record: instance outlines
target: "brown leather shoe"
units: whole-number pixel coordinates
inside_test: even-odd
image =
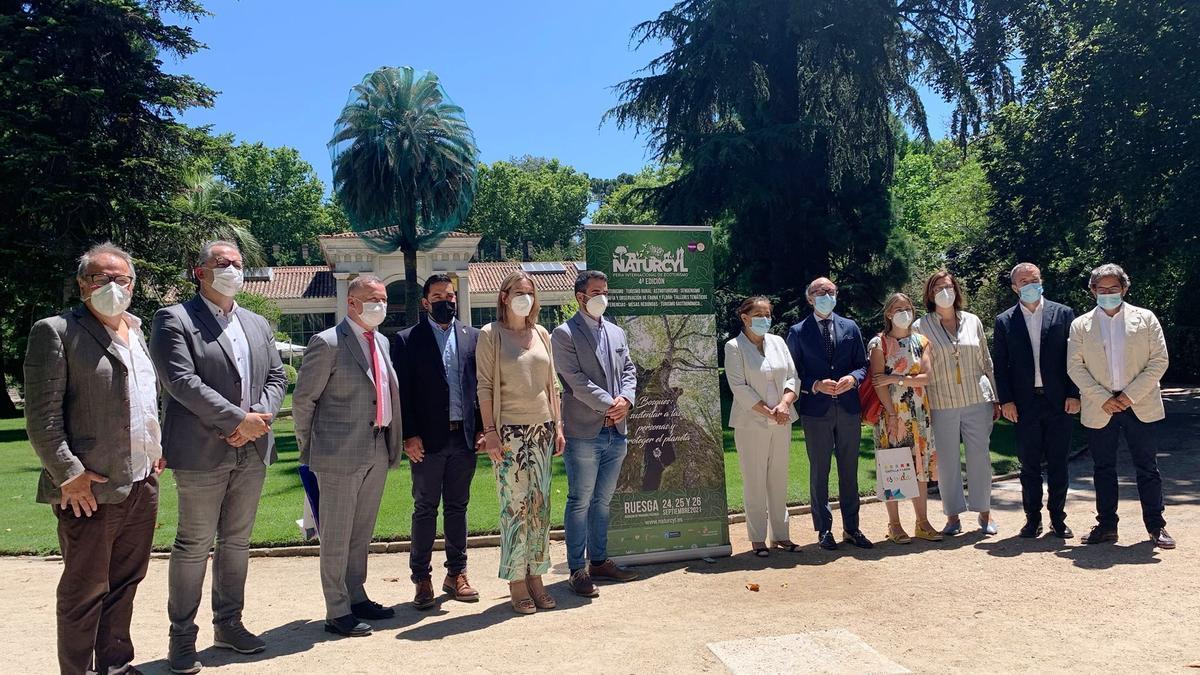
[[[1157,548],[1168,549],[1174,549],[1176,546],[1175,540],[1169,535],[1165,528],[1160,528],[1156,531],[1151,533],[1151,538]]]
[[[579,596],[593,598],[598,597],[599,594],[585,567],[572,572],[568,580],[568,584],[572,591]]]
[[[442,589],[444,592],[449,594],[456,600],[466,602],[474,602],[479,600],[479,592],[471,586],[465,572],[457,574],[448,574],[443,582]]]
[[[606,559],[602,564],[598,565],[591,563],[589,567],[589,574],[593,579],[617,581],[618,582],[627,582],[637,579],[639,575],[635,572],[619,566],[611,559]]]
[[[415,583],[416,589],[414,600],[411,602],[415,608],[419,610],[424,610],[432,608],[436,603],[431,581],[427,578]]]

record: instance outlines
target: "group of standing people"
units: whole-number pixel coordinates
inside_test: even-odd
[[[424,282],[421,319],[391,342],[377,330],[387,314],[387,287],[376,277],[361,274],[350,282],[344,321],[312,337],[296,381],[292,409],[302,462],[315,476],[320,490],[315,510],[320,537],[320,579],[326,606],[325,631],[350,638],[371,634],[369,621],[390,618],[395,610],[367,597],[367,557],[389,470],[407,455],[412,467],[412,551],[410,565],[417,610],[435,606],[431,564],[439,506],[443,512],[447,572],[440,589],[455,600],[470,602],[480,597],[467,578],[467,510],[478,453],[490,457],[498,489],[502,540],[499,576],[510,583],[512,609],[522,615],[556,607],[541,578],[549,567],[551,457],[564,454],[568,477],[566,530],[572,592],[597,598],[596,580],[630,581],[638,574],[617,565],[607,554],[608,511],[626,449],[626,420],[636,398],[636,373],[622,329],[604,319],[608,292],[605,274],[585,270],[574,284],[580,311],[551,334],[536,323],[539,299],[532,276],[515,271],[500,286],[497,321],[480,330],[458,323],[454,281],[441,273]],[[106,242],[81,255],[76,275],[82,304],[33,325],[25,362],[27,432],[42,465],[37,499],[53,507],[64,564],[57,592],[57,652],[62,673],[136,673],[130,629],[134,595],[147,570],[157,518],[159,476],[170,467],[178,490],[178,526],[168,568],[168,666],[173,673],[198,673],[196,618],[211,550],[214,646],[252,655],[268,647],[242,620],[250,538],[268,466],[277,459],[272,426],[289,386],[268,321],[235,302],[244,280],[242,252],[230,241],[206,243],[193,270],[197,295],[157,312],[147,341],[140,320],[129,311],[137,282],[130,254]]]
[[[1136,472],[1144,526],[1155,545],[1166,550],[1176,546],[1166,529],[1154,426],[1165,417],[1159,384],[1169,364],[1162,328],[1152,311],[1125,302],[1131,283],[1123,269],[1111,263],[1094,268],[1087,283],[1097,306],[1077,317],[1071,308],[1045,298],[1040,270],[1033,263],[1020,263],[1009,275],[1018,302],[995,318],[991,350],[980,318],[967,311],[959,279],[945,270],[932,274],[924,285],[922,318],[908,295],[895,292],[883,304],[881,330],[865,344],[857,323],[836,313],[837,287],[829,278],[813,279],[805,293],[813,313],[789,329],[786,339],[771,333],[773,307],[765,296],[748,297],[737,310],[743,329],[725,344],[725,372],[734,397],[730,418],[744,480],[747,531],[755,556],[769,556],[771,548],[798,551],[790,536],[787,506],[788,463],[792,423],[802,421],[809,460],[812,522],[821,549],[837,550],[828,488],[831,465],[836,460],[843,542],[867,549],[875,545],[859,528],[858,460],[865,388],[874,389],[882,410],[873,425],[874,448],[910,448],[920,493],[912,498],[915,520],[912,536],[902,526],[897,501],[887,501],[887,541],[909,545],[914,537],[934,542],[963,532],[962,513],[975,512],[983,535],[996,535],[1000,527],[992,517],[990,439],[994,423],[1002,416],[1015,426],[1025,522],[1017,534],[1025,539],[1042,535],[1044,504],[1053,535],[1067,540],[1075,535],[1067,524],[1068,461],[1075,415],[1080,413],[1094,465],[1097,523],[1081,541],[1090,544],[1117,541],[1117,443],[1124,431]],[[936,480],[946,521],[939,530],[928,521],[928,484]],[[1043,477],[1048,489],[1043,503]],[[962,468],[965,455],[966,492]]]

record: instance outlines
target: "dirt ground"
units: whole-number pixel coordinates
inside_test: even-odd
[[[483,596],[477,605],[445,601],[424,614],[411,609],[406,554],[372,555],[368,589],[374,600],[398,606],[395,620],[377,622],[374,636],[337,640],[322,631],[323,610],[316,558],[257,558],[252,561],[247,593],[246,625],[268,640],[267,652],[249,657],[212,649],[208,607],[201,607],[199,648],[207,672],[236,673],[261,672],[324,673],[391,672],[455,673],[572,671],[613,673],[727,671],[706,645],[717,641],[833,630],[850,631],[884,657],[914,672],[1178,671],[1200,661],[1200,449],[1200,404],[1194,399],[1173,405],[1169,423],[1163,427],[1160,464],[1165,480],[1168,528],[1180,543],[1176,551],[1157,551],[1144,536],[1128,458],[1122,467],[1121,542],[1092,548],[1052,538],[1020,540],[1020,486],[1015,480],[996,484],[993,497],[1000,535],[984,539],[976,530],[939,544],[881,545],[871,551],[817,549],[808,516],[793,517],[793,537],[806,546],[801,554],[775,553],[767,559],[751,558],[743,525],[732,525],[734,556],[710,564],[702,561],[642,567],[643,580],[619,586],[603,586],[597,600],[578,599],[566,588],[565,550],[560,542],[553,545],[554,568],[547,580],[560,609],[516,617],[507,606],[507,585],[495,578],[497,549],[471,550],[471,577]],[[62,565],[53,561],[0,558],[0,638],[7,672],[54,673],[54,590]],[[166,561],[154,560],[137,599],[133,629],[139,668],[148,673],[166,673]],[[1085,454],[1073,464],[1068,521],[1080,536],[1094,522],[1089,459]],[[864,505],[861,520],[869,537],[882,539],[886,518],[882,504]],[[835,663],[811,663],[800,670],[838,670]],[[911,520],[909,506],[901,506],[906,524]]]

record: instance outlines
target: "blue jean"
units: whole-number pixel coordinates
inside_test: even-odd
[[[565,512],[565,531],[569,569],[573,571],[583,568],[587,559],[598,564],[607,560],[607,537],[610,515],[610,505],[615,491],[623,461],[627,453],[627,439],[613,427],[603,427],[596,437],[588,439],[567,438],[564,459],[568,480],[568,493]]]

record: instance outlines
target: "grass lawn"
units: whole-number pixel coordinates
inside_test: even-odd
[[[0,554],[51,553],[58,551],[55,523],[49,506],[34,502],[40,466],[25,433],[23,419],[0,420],[0,496],[6,508],[0,531]],[[280,460],[269,468],[253,536],[254,545],[277,545],[302,543],[295,522],[301,515],[302,489],[297,470],[298,455],[291,418],[282,418],[275,424]],[[411,509],[411,473],[405,464],[391,472],[377,524],[376,538],[383,540],[405,539],[409,536]],[[481,456],[473,484],[468,520],[471,533],[495,533],[498,516],[497,494],[489,460]],[[808,465],[803,435],[799,423],[794,427],[789,475],[789,504],[808,502]],[[159,521],[154,543],[157,550],[167,550],[173,541],[177,516],[175,484],[168,470],[161,483]],[[740,511],[743,501],[742,482],[731,430],[725,430],[725,464],[729,511]],[[995,473],[1008,472],[1016,466],[1012,425],[1000,423],[991,437],[993,466]],[[859,484],[861,495],[874,493],[874,464],[870,431],[865,426],[860,447]],[[553,466],[552,522],[561,527],[566,495],[566,477],[562,460],[556,457]],[[837,494],[835,471],[830,493]]]

